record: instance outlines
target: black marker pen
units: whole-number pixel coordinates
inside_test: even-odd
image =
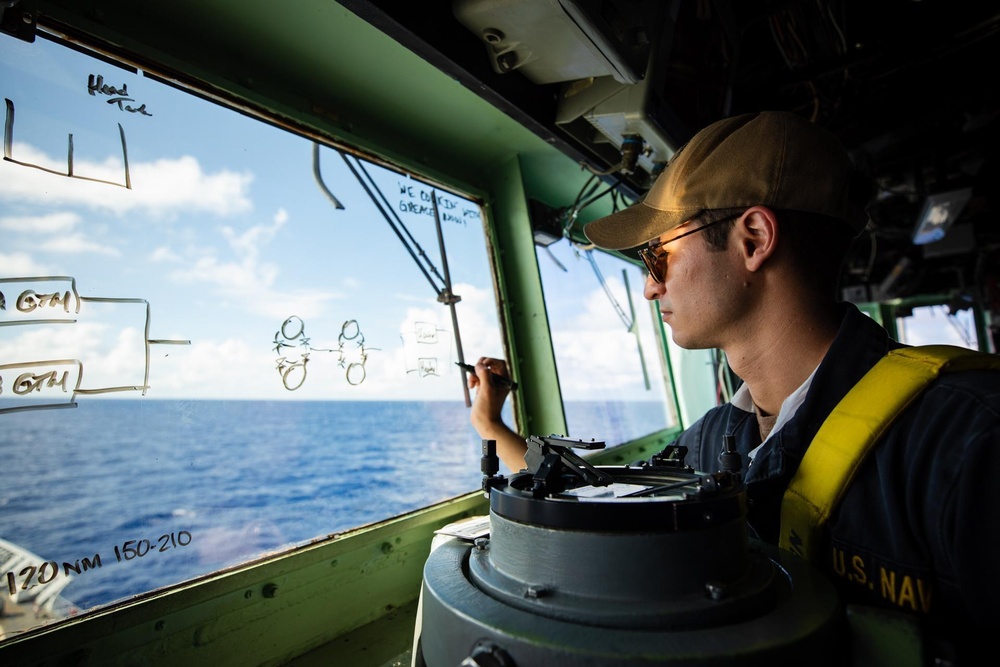
[[[491,379],[495,385],[508,388],[511,392],[517,389],[517,382],[496,373],[491,372]],[[461,362],[455,362],[456,365],[471,373],[475,374],[475,366]]]

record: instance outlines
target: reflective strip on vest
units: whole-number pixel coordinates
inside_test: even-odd
[[[897,417],[940,372],[990,368],[1000,370],[1000,356],[948,345],[927,345],[891,350],[844,397],[824,422],[810,445],[783,497],[779,546],[815,563],[819,561],[823,527],[840,501],[868,453]]]

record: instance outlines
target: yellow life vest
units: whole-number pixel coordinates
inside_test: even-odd
[[[926,345],[891,350],[850,390],[824,422],[807,450],[783,497],[779,546],[815,563],[819,562],[823,526],[837,506],[867,455],[897,417],[940,372],[980,369],[1000,369],[1000,356],[948,345]]]

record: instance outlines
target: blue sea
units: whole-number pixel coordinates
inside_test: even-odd
[[[75,408],[20,411],[0,415],[0,452],[3,462],[0,486],[0,537],[55,563],[41,575],[50,580],[72,575],[62,595],[83,611],[193,578],[257,557],[390,517],[481,488],[481,442],[468,422],[468,408],[461,402],[347,402],[112,400],[84,397]],[[662,426],[662,406],[654,403],[609,404],[580,402],[567,404],[567,419],[576,437],[620,442]],[[0,572],[5,595],[12,576],[17,587],[24,585],[27,574]]]

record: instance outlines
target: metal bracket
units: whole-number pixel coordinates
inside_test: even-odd
[[[30,11],[18,7],[20,0],[0,0],[0,32],[8,34],[29,43],[34,43],[37,25],[35,16]]]
[[[534,486],[532,490],[535,496],[562,492],[563,486],[562,479],[565,473],[569,473],[594,486],[606,486],[614,482],[614,477],[608,473],[598,469],[573,452],[571,448],[590,449],[604,449],[605,443],[601,441],[588,441],[576,440],[554,435],[546,437],[532,436],[526,440],[528,448],[525,458],[529,471],[534,472]]]

